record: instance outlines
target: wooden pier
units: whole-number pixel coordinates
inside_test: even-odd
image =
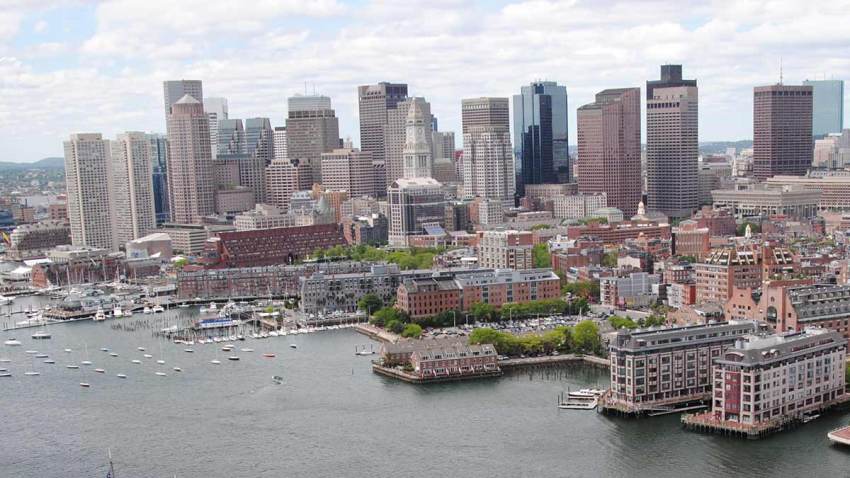
[[[424,377],[395,368],[386,367],[377,362],[372,362],[372,372],[409,383],[416,384],[440,383],[482,379],[499,377],[504,373],[500,370],[496,370],[459,375],[451,375],[431,377]]]
[[[499,366],[505,370],[509,370],[529,367],[562,365],[567,363],[582,362],[586,364],[607,368],[610,360],[594,356],[578,354],[564,354],[562,355],[552,355],[537,357],[511,358],[499,361]]]

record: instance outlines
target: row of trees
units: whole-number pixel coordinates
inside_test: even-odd
[[[664,316],[656,315],[651,315],[646,318],[641,318],[636,321],[628,317],[613,315],[608,320],[614,329],[620,329],[624,328],[631,329],[648,327],[666,325],[666,319]]]
[[[311,256],[317,259],[339,260],[344,259],[367,262],[380,262],[384,261],[397,264],[402,270],[417,269],[427,269],[432,267],[434,257],[445,250],[444,248],[413,248],[406,250],[388,251],[368,245],[346,246],[339,245],[326,249],[317,249]]]
[[[602,356],[604,352],[598,328],[592,320],[585,320],[572,327],[561,326],[541,334],[516,335],[489,328],[480,328],[473,330],[469,337],[470,344],[493,344],[499,354],[511,356],[547,354],[553,352],[591,354]]]

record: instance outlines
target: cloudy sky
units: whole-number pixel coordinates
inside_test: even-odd
[[[231,117],[268,116],[274,125],[283,125],[287,96],[307,90],[329,95],[340,119],[341,133],[359,143],[356,85],[384,81],[408,82],[411,94],[428,98],[442,130],[460,130],[460,98],[478,96],[510,96],[529,81],[548,78],[568,87],[571,143],[575,142],[575,108],[592,100],[594,92],[607,87],[639,86],[656,77],[661,63],[683,63],[686,77],[699,79],[701,141],[751,138],[752,86],[778,82],[781,57],[786,84],[809,79],[850,78],[850,0],[672,1],[565,0],[561,1],[357,0],[0,0],[0,160],[29,161],[62,154],[61,141],[73,132],[101,132],[110,137],[124,130],[165,131],[161,82],[167,79],[202,79],[206,96],[223,96],[229,99]]]

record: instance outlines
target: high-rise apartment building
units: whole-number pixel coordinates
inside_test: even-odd
[[[636,214],[642,191],[641,176],[641,149],[640,88],[606,89],[596,95],[596,101],[579,108],[577,114],[578,146],[578,157],[577,164],[579,193],[606,193],[608,206],[620,209],[627,218]]]
[[[562,168],[566,173],[568,180],[570,171],[568,145],[567,93],[565,87],[550,81],[533,82],[528,86],[522,86],[520,95],[513,96],[514,146],[519,168],[519,178],[518,191],[520,195],[524,195],[524,184],[534,184],[557,183],[556,168]]]
[[[358,86],[358,95],[360,130],[360,145],[363,152],[371,153],[374,161],[384,162],[386,158],[386,139],[388,116],[388,110],[395,109],[399,102],[407,99],[408,89],[407,84],[381,82],[377,84]]]
[[[466,134],[469,128],[477,126],[490,126],[499,127],[509,131],[510,125],[509,102],[508,98],[490,97],[482,97],[478,98],[462,99],[462,133]]]
[[[202,82],[199,80],[173,80],[163,82],[164,96],[164,107],[166,122],[171,112],[172,105],[185,96],[188,95],[200,102],[203,102],[203,93]]]
[[[110,148],[109,141],[103,139],[100,133],[72,134],[69,140],[64,142],[65,169],[68,215],[71,231],[72,245],[117,250],[117,244],[113,232],[113,211],[111,199]]]
[[[120,246],[132,240],[146,235],[156,227],[156,220],[152,178],[153,174],[151,155],[152,150],[149,136],[142,132],[129,132],[119,135],[111,144],[111,159],[112,181],[111,200],[115,213],[113,222],[115,239]]]
[[[781,174],[803,176],[812,164],[813,156],[812,117],[813,106],[812,99],[812,86],[777,85],[757,87],[754,89],[753,174],[757,179],[762,180]]]
[[[312,171],[308,163],[297,159],[289,160],[278,160],[276,159],[269,164],[266,169],[266,185],[267,203],[277,207],[285,211],[289,211],[290,199],[294,192],[306,190],[311,188],[313,184],[312,177]]]
[[[212,158],[216,159],[218,148],[218,124],[220,120],[225,120],[229,118],[227,99],[222,97],[203,98],[204,109],[209,121],[211,150]]]
[[[152,186],[153,190],[156,224],[158,226],[166,222],[170,221],[170,211],[168,193],[167,164],[168,144],[166,136],[159,134],[149,134],[148,138],[151,150],[150,154],[152,166]]]
[[[288,117],[286,121],[287,147],[287,157],[291,160],[297,159],[308,163],[312,171],[313,181],[321,184],[321,153],[329,152],[339,147],[339,125],[334,110],[330,108],[330,98],[323,96],[296,96],[288,99]]]
[[[173,104],[168,120],[168,142],[169,146],[168,167],[169,202],[172,222],[181,223],[200,223],[203,217],[214,213],[215,209],[214,186],[208,120],[201,102],[188,94]]]
[[[432,137],[430,123],[423,110],[425,103],[423,98],[412,98],[407,113],[405,142],[403,152],[403,178],[419,178],[432,177],[433,169],[432,147],[428,139]]]
[[[823,137],[831,133],[841,133],[843,128],[844,108],[844,80],[804,80],[803,85],[812,87],[813,108],[812,121],[812,132],[814,137],[818,138]]]
[[[698,126],[698,92],[696,80],[682,79],[682,65],[661,65],[661,79],[647,81],[646,94],[647,142],[646,149],[647,179],[647,210],[662,213],[670,217],[687,218],[699,205]]]
[[[338,191],[343,190],[348,191],[350,197],[375,196],[375,187],[373,165],[371,154],[355,149],[337,149],[328,153],[323,153],[321,166],[323,181],[322,185],[325,189]]]
[[[286,130],[285,126],[283,127],[275,127],[273,135],[274,149],[274,160],[284,161],[287,160],[287,141]]]

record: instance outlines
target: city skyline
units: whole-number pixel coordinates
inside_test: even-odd
[[[460,132],[460,98],[487,96],[511,97],[521,86],[537,80],[551,80],[568,88],[569,144],[576,145],[576,107],[592,101],[594,92],[613,87],[641,85],[657,76],[658,64],[679,63],[700,83],[700,141],[752,139],[752,87],[779,82],[781,57],[785,84],[801,84],[804,79],[847,78],[850,66],[840,55],[850,36],[840,25],[840,2],[805,11],[789,8],[762,9],[755,3],[678,6],[657,5],[614,12],[601,22],[594,18],[595,4],[578,2],[573,4],[485,2],[470,5],[454,2],[397,5],[351,4],[328,1],[303,5],[277,2],[248,12],[229,6],[195,10],[192,1],[166,7],[165,2],[85,2],[58,0],[38,4],[15,4],[0,13],[0,71],[5,79],[0,98],[0,137],[8,154],[0,160],[27,162],[61,154],[61,143],[72,132],[102,132],[106,138],[131,129],[164,133],[161,82],[174,77],[203,80],[206,95],[229,98],[232,118],[269,117],[273,126],[283,126],[287,96],[314,91],[331,97],[340,123],[340,137],[351,137],[359,147],[358,86],[384,81],[408,83],[410,96],[427,97],[442,130]],[[171,19],[192,8],[195,24],[189,29]],[[392,44],[399,54],[389,57],[378,54],[381,44]],[[529,33],[521,51],[511,39],[520,31]],[[483,16],[488,20],[471,24],[467,19]],[[440,18],[439,22],[412,19]]]

